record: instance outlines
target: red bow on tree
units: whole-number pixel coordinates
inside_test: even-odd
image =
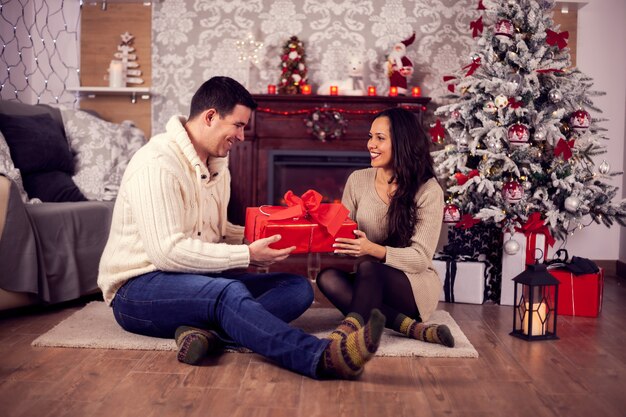
[[[313,190],[308,190],[300,197],[297,196],[290,190],[285,193],[284,197],[287,207],[269,215],[269,220],[283,220],[298,217],[309,217],[322,226],[325,227],[329,234],[335,236],[339,230],[342,224],[348,216],[349,212],[347,208],[341,204],[321,204],[323,198],[321,194]]]
[[[474,177],[479,175],[479,173],[477,169],[473,169],[466,175],[462,173],[458,172],[454,175],[457,181],[458,185],[463,185],[470,179]]]
[[[548,29],[546,31],[547,36],[546,41],[550,46],[558,45],[559,49],[564,49],[567,45],[569,36],[569,32],[567,31],[562,32],[558,33]]]
[[[462,216],[460,221],[456,223],[455,227],[464,229],[468,229],[481,222],[480,221],[479,219],[474,219],[471,214],[466,214]]]
[[[435,125],[429,129],[429,132],[431,136],[433,143],[440,143],[440,141],[445,135],[445,129],[442,125],[440,119],[437,119]]]
[[[480,68],[481,62],[481,58],[478,58],[475,60],[470,64],[462,68],[464,69],[468,69],[467,73],[465,75],[466,77],[472,75],[479,66]]]
[[[558,141],[554,151],[554,156],[557,157],[562,155],[565,161],[569,160],[572,156],[572,149],[576,140],[571,140],[567,141],[562,138]]]
[[[475,21],[471,21],[470,24],[470,29],[472,29],[472,36],[473,38],[477,37],[481,34],[482,34],[484,28],[482,19],[482,15],[480,18]]]
[[[443,79],[443,81],[447,83],[448,82],[457,78],[454,76],[444,76]],[[453,93],[455,92],[455,85],[451,83],[447,85],[448,90]]]
[[[508,100],[508,105],[513,109],[515,109],[520,107],[524,104],[523,103],[522,101],[516,101],[516,99],[514,97],[510,97]]]
[[[486,9],[483,3],[483,0],[479,0],[479,4],[478,5],[477,10],[486,10]]]

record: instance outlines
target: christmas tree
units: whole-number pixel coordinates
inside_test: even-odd
[[[292,36],[283,46],[281,58],[281,72],[279,85],[278,87],[279,93],[286,94],[296,94],[300,93],[301,85],[306,84],[307,76],[307,70],[305,60],[306,57],[303,44],[296,36]]]
[[[593,222],[610,226],[615,222],[625,226],[626,201],[612,201],[619,189],[607,183],[610,177],[622,173],[612,172],[608,163],[604,159],[596,168],[597,156],[607,152],[604,143],[608,139],[598,123],[604,120],[592,117],[587,109],[600,113],[589,97],[602,94],[592,90],[593,81],[570,64],[567,32],[559,32],[552,19],[553,0],[508,0],[492,1],[482,0],[477,4],[482,16],[469,25],[478,41],[471,54],[471,62],[454,75],[444,77],[450,91],[449,103],[438,108],[435,113],[439,118],[430,130],[433,141],[441,145],[433,154],[440,178],[445,182],[447,203],[443,221],[465,227],[481,222],[495,225],[510,233],[532,220],[540,218],[555,238],[563,239]]]

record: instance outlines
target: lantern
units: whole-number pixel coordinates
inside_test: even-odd
[[[513,278],[514,286],[513,330],[510,335],[529,341],[557,339],[557,309],[559,281],[548,272],[545,264],[536,264],[528,266],[525,271]]]

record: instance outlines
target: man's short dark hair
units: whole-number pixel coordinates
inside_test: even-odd
[[[231,114],[237,104],[245,106],[252,110],[256,109],[258,105],[246,88],[237,81],[229,77],[221,76],[217,76],[211,78],[203,83],[193,96],[191,101],[189,119],[192,119],[204,111],[210,108],[215,108],[220,117],[224,117]]]

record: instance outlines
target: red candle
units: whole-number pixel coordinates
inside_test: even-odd
[[[398,87],[396,86],[391,86],[389,92],[389,96],[393,96],[394,97],[398,95]]]
[[[374,86],[368,86],[368,96],[376,96],[376,87]]]
[[[304,95],[310,95],[311,93],[311,86],[307,84],[303,84],[302,86],[301,84],[301,93]]]
[[[421,91],[420,87],[416,86],[412,87],[412,96],[417,97],[421,96]]]
[[[276,85],[274,85],[270,84],[269,86],[268,84],[267,90],[268,94],[276,94]]]
[[[338,86],[330,86],[330,95],[334,96],[338,95]]]

